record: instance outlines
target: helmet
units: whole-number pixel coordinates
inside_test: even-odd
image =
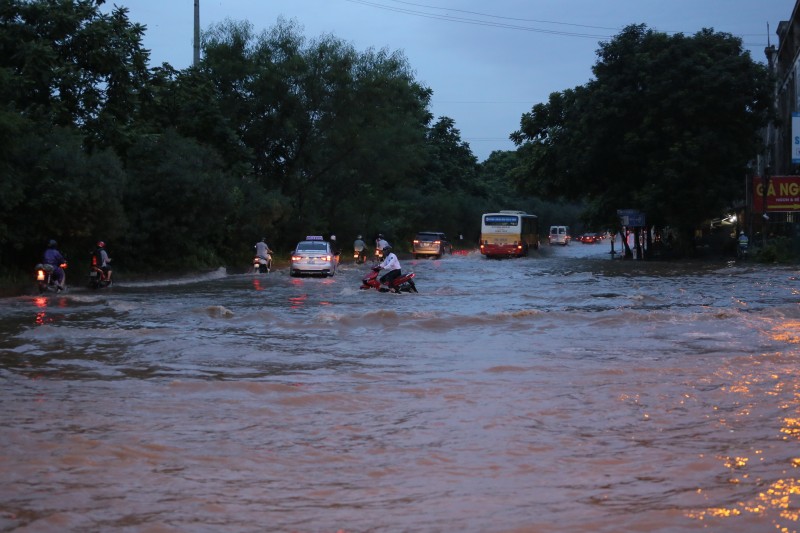
[[[384,247],[383,246],[382,252],[383,250],[384,255],[388,254],[392,249],[393,248],[389,245],[388,245]]]
[[[335,235],[331,235],[330,238],[331,241],[335,241],[336,240],[336,236]]]
[[[740,237],[742,235],[744,235],[744,231],[741,231],[740,233]]]
[[[56,247],[57,246],[57,242],[55,240],[51,239],[48,243],[48,246],[52,248]]]
[[[379,233],[378,236],[379,238],[383,238],[384,237],[382,233]]]
[[[98,241],[97,244],[98,247],[103,248],[105,245],[104,241]]]
[[[266,237],[262,237],[261,242],[267,243],[266,242]]]
[[[362,239],[362,235],[360,234],[358,234],[357,237],[357,239]]]

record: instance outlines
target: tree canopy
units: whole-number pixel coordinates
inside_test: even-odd
[[[247,264],[253,243],[266,235],[274,249],[285,252],[307,233],[338,234],[343,239],[382,232],[400,244],[422,228],[464,233],[476,239],[475,227],[491,188],[482,182],[477,160],[449,117],[434,119],[430,112],[431,89],[419,83],[402,52],[383,49],[356,50],[352,45],[329,34],[308,40],[296,22],[279,19],[274,27],[257,33],[251,23],[225,20],[202,33],[202,62],[180,71],[167,64],[149,66],[149,51],[141,47],[145,28],[129,20],[125,7],[114,7],[108,15],[100,11],[103,0],[7,0],[0,11],[0,163],[4,177],[0,185],[0,268],[27,268],[38,260],[45,242],[54,237],[69,254],[85,254],[99,238],[109,243],[118,263],[136,270]]]
[[[517,175],[518,183],[531,193],[548,197],[558,196],[586,202],[585,218],[593,224],[611,227],[617,226],[616,209],[633,208],[646,212],[649,224],[672,226],[690,232],[706,219],[717,217],[734,203],[741,203],[748,161],[763,150],[759,129],[767,123],[771,107],[770,78],[765,66],[753,61],[738,37],[705,29],[690,37],[681,34],[669,35],[648,29],[643,25],[631,25],[609,42],[601,43],[593,79],[585,85],[551,94],[548,103],[539,104],[522,116],[520,128],[513,136],[523,160]]]
[[[433,91],[419,82],[403,52],[383,49],[359,50],[331,34],[308,39],[296,22],[279,19],[273,27],[257,33],[249,22],[222,21],[202,33],[202,61],[182,71],[167,64],[151,66],[141,40],[147,28],[130,20],[124,6],[101,13],[102,0],[4,0],[0,18],[0,272],[28,270],[39,258],[45,243],[54,237],[69,256],[86,259],[96,240],[107,241],[117,264],[138,270],[249,264],[253,243],[266,235],[273,249],[285,253],[306,234],[336,234],[343,243],[359,234],[385,233],[400,248],[419,230],[440,231],[477,241],[480,212],[518,208],[539,214],[541,223],[571,223],[582,208],[589,222],[611,224],[617,208],[635,207],[646,211],[651,222],[690,228],[737,199],[746,164],[760,150],[757,130],[767,120],[770,95],[766,68],[752,61],[737,38],[705,29],[691,37],[662,34],[634,25],[600,47],[593,81],[555,94],[522,116],[520,129],[511,135],[520,148],[514,152],[496,152],[480,164],[451,117],[434,117],[429,109]]]

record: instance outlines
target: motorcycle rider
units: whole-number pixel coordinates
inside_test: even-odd
[[[401,265],[396,255],[392,251],[391,246],[387,244],[382,250],[384,258],[383,262],[377,267],[380,270],[387,270],[387,273],[382,276],[379,280],[388,287],[392,281],[401,276]],[[398,288],[394,288],[395,292],[399,292]]]
[[[375,260],[381,260],[384,256],[382,255],[382,251],[384,247],[389,246],[389,244],[384,238],[383,234],[379,234],[375,240]]]
[[[337,239],[335,234],[330,234],[330,243],[331,249],[336,259],[337,265],[340,260],[341,251],[339,247]]]
[[[266,241],[266,237],[262,237],[260,242],[256,243],[255,248],[256,252],[256,256],[267,261],[267,265],[259,265],[259,272],[268,272],[271,266],[270,263],[270,258],[269,256],[272,252],[268,245]]]
[[[57,248],[57,242],[51,239],[48,244],[48,246],[43,255],[43,263],[51,265],[53,268],[51,279],[57,284],[57,291],[61,291],[64,290],[64,272],[60,265],[66,262],[65,258]]]
[[[93,267],[98,268],[102,274],[102,280],[107,281],[110,286],[112,271],[110,265],[111,260],[106,250],[104,241],[98,241],[92,262]]]
[[[359,256],[359,260],[366,260],[366,245],[362,238],[362,235],[359,234],[353,244],[353,249],[357,252]]]

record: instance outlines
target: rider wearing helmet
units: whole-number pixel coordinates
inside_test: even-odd
[[[102,275],[102,279],[110,283],[112,272],[110,265],[111,260],[106,250],[104,241],[98,241],[97,244],[92,263],[93,267],[99,269]]]
[[[381,282],[388,285],[395,279],[401,276],[401,265],[396,255],[392,251],[391,246],[387,244],[383,249],[383,254],[384,260],[377,268],[381,270],[387,270],[387,273],[383,275],[380,279]],[[395,292],[399,292],[396,288]]]
[[[391,245],[389,245],[389,244],[384,238],[383,234],[378,234],[378,236],[376,239],[376,249],[381,250],[386,247]]]
[[[50,265],[53,267],[52,279],[56,282],[58,291],[63,290],[64,272],[61,266],[67,261],[57,248],[57,242],[51,239],[48,244],[48,246],[43,255],[43,263]]]
[[[354,251],[358,254],[359,260],[366,260],[366,245],[362,238],[362,234],[359,234],[353,244]]]

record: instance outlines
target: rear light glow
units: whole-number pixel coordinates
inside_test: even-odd
[[[45,279],[45,274],[44,270],[41,270],[41,269],[37,271],[37,281],[44,281]]]

